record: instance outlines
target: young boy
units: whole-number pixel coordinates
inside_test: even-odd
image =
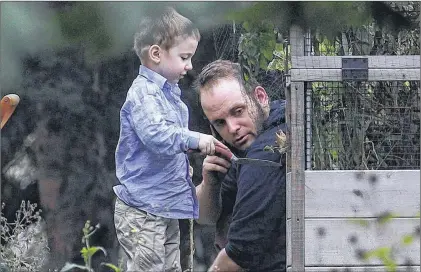
[[[120,112],[120,136],[115,155],[116,163],[116,175],[121,183],[113,188],[117,197],[114,218],[118,241],[128,257],[127,264],[127,271],[181,271],[179,244],[180,237],[178,219],[198,218],[198,205],[194,187],[189,170],[189,162],[186,152],[190,149],[200,150],[202,154],[215,154],[215,144],[221,144],[212,136],[188,130],[188,107],[180,100],[181,91],[177,83],[192,67],[191,58],[195,53],[200,37],[198,29],[193,26],[192,22],[171,8],[167,8],[162,13],[143,20],[134,40],[134,48],[141,61],[139,74],[128,91],[126,100]]]

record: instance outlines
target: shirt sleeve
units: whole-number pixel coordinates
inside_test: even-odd
[[[237,185],[238,189],[232,220],[228,233],[228,242],[225,248],[227,255],[235,262],[243,268],[251,269],[261,266],[264,261],[261,252],[265,252],[269,254],[281,244],[280,239],[285,237],[280,237],[281,230],[284,226],[286,207],[285,167],[278,168],[270,167],[258,167],[251,165],[242,165],[240,169]],[[280,161],[280,156],[273,155],[263,155],[263,158],[275,161]]]
[[[129,114],[131,115],[132,124],[138,136],[148,149],[154,152],[162,154],[171,155],[187,151],[189,149],[197,149],[199,141],[199,133],[192,131],[173,122],[167,121],[164,115],[158,109],[162,108],[158,94],[159,88],[155,88],[150,85],[146,85],[147,90],[139,94],[132,94],[132,103]]]

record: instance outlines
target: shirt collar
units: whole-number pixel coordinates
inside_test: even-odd
[[[143,76],[144,77],[158,85],[160,89],[164,90],[165,91],[171,91],[178,95],[181,95],[181,91],[177,83],[173,84],[170,83],[166,78],[154,71],[150,69],[143,65],[140,65],[139,70],[139,75]]]

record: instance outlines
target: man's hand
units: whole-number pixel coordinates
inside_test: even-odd
[[[225,249],[222,249],[216,258],[211,266],[208,270],[208,272],[236,272],[243,271],[243,269],[238,265],[226,254]]]
[[[209,185],[214,185],[219,182],[217,176],[217,172],[219,172],[223,174],[226,174],[228,170],[231,166],[231,162],[229,161],[224,157],[220,157],[216,155],[213,155],[209,156],[209,155],[204,159],[203,163],[202,174],[203,178],[203,182]],[[222,145],[222,147],[227,148],[226,146],[221,143],[217,143],[217,145]]]
[[[221,181],[219,176],[218,178],[218,173],[222,173],[225,174],[231,166],[231,163],[225,158],[214,155],[215,156],[207,156],[203,163],[202,173],[203,179],[202,183],[197,186],[196,189],[197,196],[199,200],[199,219],[196,220],[200,224],[215,224],[219,217],[221,209],[221,204],[220,193]],[[221,143],[217,143],[217,145],[227,149],[227,147]]]

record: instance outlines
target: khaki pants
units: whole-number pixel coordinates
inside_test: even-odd
[[[127,256],[127,272],[142,272],[181,271],[179,246],[180,242],[180,237],[179,224],[177,219],[169,219],[153,215],[129,206],[117,198],[115,205],[114,220],[117,238],[122,248]]]

